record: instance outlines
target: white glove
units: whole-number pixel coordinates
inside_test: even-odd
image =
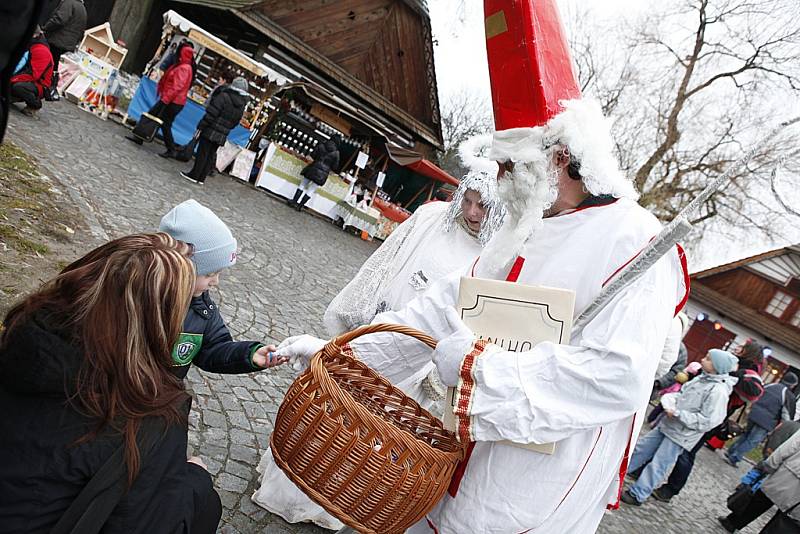
[[[276,351],[276,355],[285,357],[289,359],[289,364],[297,371],[301,371],[307,368],[312,357],[323,348],[327,341],[305,334],[297,336],[292,336],[283,340],[279,345]]]
[[[454,333],[439,341],[433,353],[433,362],[437,367],[442,382],[446,385],[452,387],[457,385],[459,375],[464,358],[470,350],[475,339],[473,332],[464,324],[456,310],[449,305],[444,311],[445,318]]]

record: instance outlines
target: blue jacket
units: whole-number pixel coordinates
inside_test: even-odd
[[[190,364],[193,363],[205,371],[228,374],[239,374],[262,370],[252,362],[252,354],[264,344],[252,341],[234,341],[220,313],[217,305],[206,290],[200,297],[193,297],[184,323],[183,330],[173,351],[174,373],[183,379],[188,372]]]

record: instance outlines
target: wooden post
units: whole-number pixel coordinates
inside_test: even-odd
[[[426,188],[422,187],[403,207],[407,209],[419,196],[420,194],[424,192]],[[430,189],[430,194],[432,194],[433,186],[433,180],[431,180]]]

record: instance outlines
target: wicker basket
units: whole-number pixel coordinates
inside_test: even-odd
[[[463,457],[463,449],[453,433],[444,430],[441,422],[375,372],[359,361],[341,352],[340,347],[360,336],[376,332],[392,332],[413,336],[433,348],[436,342],[430,337],[413,329],[399,325],[378,324],[362,327],[332,340],[312,359],[309,367],[290,387],[278,412],[270,443],[277,465],[311,498],[343,522],[362,533],[383,534],[401,533],[423,517],[445,493],[457,462]]]

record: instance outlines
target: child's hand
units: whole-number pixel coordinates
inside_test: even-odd
[[[264,368],[271,368],[282,364],[288,361],[288,358],[274,354],[278,347],[271,345],[267,345],[257,349],[253,355],[253,363],[259,367]]]
[[[668,417],[672,418],[676,416],[676,412],[671,410],[666,410],[666,409],[664,410]]]

